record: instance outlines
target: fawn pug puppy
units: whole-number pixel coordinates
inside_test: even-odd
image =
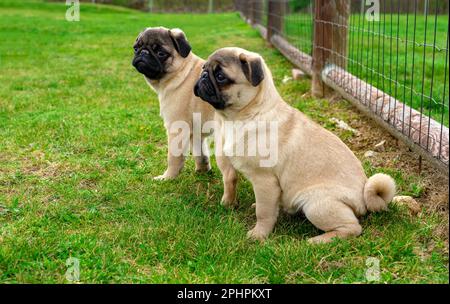
[[[224,203],[229,205],[235,203],[236,175],[234,168],[243,173],[252,183],[256,199],[256,226],[247,233],[250,238],[263,240],[271,233],[277,220],[280,206],[288,213],[303,212],[310,222],[325,233],[308,240],[313,243],[322,243],[331,241],[335,237],[342,238],[361,235],[362,229],[357,218],[367,212],[384,210],[395,194],[395,181],[386,174],[377,174],[367,179],[360,162],[346,145],[336,136],[312,121],[299,111],[293,108],[283,101],[276,89],[270,71],[260,55],[238,48],[224,48],[217,51],[210,56],[204,66],[203,72],[194,89],[195,94],[214,107],[222,126],[220,132],[222,139],[218,143],[226,156],[219,166],[223,173],[224,183]],[[226,121],[240,121],[245,124],[253,121],[276,122],[278,126],[277,136],[278,160],[273,166],[261,166],[262,155],[259,151],[253,156],[233,156],[233,150],[250,137],[229,136],[225,127]]]
[[[150,86],[158,95],[160,106],[160,114],[163,119],[168,139],[168,167],[164,173],[154,179],[163,180],[175,178],[180,172],[184,165],[186,150],[182,155],[174,152],[175,146],[172,141],[180,134],[179,129],[171,127],[174,122],[185,121],[190,127],[190,133],[185,135],[188,143],[190,140],[190,146],[200,151],[193,151],[197,171],[210,171],[210,167],[208,149],[206,139],[209,134],[201,134],[201,147],[196,147],[193,143],[193,113],[200,113],[202,121],[208,121],[214,119],[214,108],[208,104],[203,102],[193,94],[192,90],[198,77],[201,73],[204,60],[198,57],[191,51],[191,47],[183,31],[179,29],[169,29],[162,27],[148,28],[139,34],[134,45],[134,57],[132,64],[138,72],[144,75],[145,79]],[[189,146],[185,145],[182,149],[187,150]]]

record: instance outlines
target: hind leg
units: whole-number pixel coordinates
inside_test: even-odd
[[[315,226],[325,232],[324,234],[311,238],[307,241],[315,244],[331,242],[333,238],[344,238],[361,235],[362,229],[359,222],[352,209],[340,201],[333,199],[326,199],[321,201],[311,202],[304,206],[303,210],[308,220]]]

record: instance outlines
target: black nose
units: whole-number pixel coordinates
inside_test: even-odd
[[[149,55],[150,54],[148,50],[146,49],[142,49],[144,50],[141,50],[140,54],[143,55]]]

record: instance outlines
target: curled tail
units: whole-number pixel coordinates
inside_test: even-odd
[[[388,209],[387,208],[388,203],[391,202],[396,192],[396,186],[395,182],[392,177],[385,174],[376,174],[369,178],[364,187],[364,198],[366,206],[368,211],[375,212]]]

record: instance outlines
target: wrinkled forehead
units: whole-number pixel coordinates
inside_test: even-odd
[[[223,53],[218,52],[210,56],[208,60],[205,64],[205,69],[211,69],[213,70],[220,66],[222,69],[227,70],[233,70],[237,68],[240,64],[239,57],[234,54],[229,52]]]
[[[144,44],[155,44],[166,45],[170,45],[172,42],[170,38],[169,33],[167,29],[159,28],[151,28],[144,31],[138,36],[137,41],[139,41]]]

